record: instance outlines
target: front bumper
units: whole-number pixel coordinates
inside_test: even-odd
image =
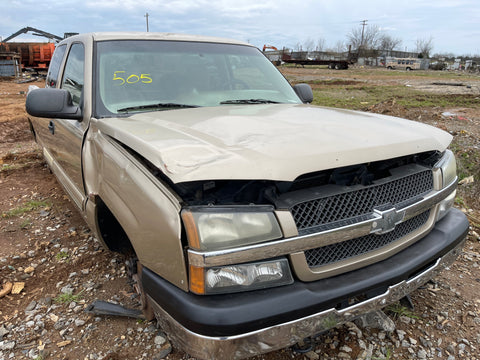
[[[352,320],[361,315],[395,302],[425,283],[451,264],[461,252],[468,229],[468,222],[464,214],[453,208],[446,217],[440,221],[430,233],[418,242],[390,258],[363,268],[333,277],[309,283],[296,282],[288,286],[244,293],[209,296],[199,296],[184,292],[168,283],[146,268],[142,275],[143,286],[153,306],[157,319],[174,344],[195,357],[208,359],[221,358],[243,358],[289,346],[303,339]]]

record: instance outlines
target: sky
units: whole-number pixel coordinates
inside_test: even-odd
[[[399,50],[415,51],[415,41],[432,39],[433,53],[453,53],[457,55],[480,54],[480,0],[414,0],[410,1],[328,0],[114,0],[0,0],[0,37],[5,38],[25,27],[30,26],[63,37],[64,32],[75,32],[82,33],[102,31],[146,31],[146,13],[148,13],[149,31],[183,33],[225,37],[246,41],[260,48],[265,44],[294,49],[300,44],[318,43],[323,40],[325,47],[334,48],[340,42],[347,42],[347,34],[356,28],[361,28],[362,21],[366,20],[367,27],[376,26],[381,32],[402,40]],[[13,41],[42,41],[46,39],[29,33],[18,37]]]

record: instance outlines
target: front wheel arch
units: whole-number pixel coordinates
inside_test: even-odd
[[[103,242],[109,250],[126,254],[134,253],[133,247],[126,233],[116,218],[104,202],[98,198],[96,206],[96,219],[98,231],[98,234]]]
[[[118,221],[113,214],[102,200],[98,198],[97,203],[97,224],[99,235],[109,250],[116,252],[122,253],[127,259],[126,263],[129,277],[131,278],[133,290],[138,294],[142,312],[146,320],[150,321],[154,319],[154,313],[142,285],[142,273],[143,267],[138,259],[133,247],[126,233]]]

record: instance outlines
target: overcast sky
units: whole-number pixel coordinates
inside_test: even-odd
[[[66,32],[119,31],[146,31],[146,13],[149,13],[149,31],[186,33],[226,37],[247,41],[261,48],[265,44],[281,47],[295,48],[298,44],[317,43],[319,39],[324,39],[326,47],[334,47],[340,41],[346,41],[348,33],[354,28],[360,28],[362,20],[367,20],[367,26],[375,26],[393,37],[402,39],[401,50],[415,51],[416,39],[433,39],[433,53],[453,52],[457,55],[470,54],[480,54],[480,0],[414,0],[410,1],[394,0],[371,1],[365,0],[207,0],[57,0],[0,0],[0,37],[5,38],[21,29],[28,26],[61,36]],[[17,37],[15,41],[44,40],[30,34]]]

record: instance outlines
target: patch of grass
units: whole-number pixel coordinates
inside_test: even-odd
[[[401,316],[404,316],[413,319],[420,319],[420,317],[418,316],[412,311],[399,303],[395,303],[386,307],[386,311],[392,314],[395,319]]]
[[[79,292],[80,293],[73,295],[75,294],[63,293],[58,295],[54,300],[56,303],[60,303],[64,304],[74,302],[78,302],[82,297],[83,290]]]
[[[13,170],[14,168],[14,166],[9,164],[3,164],[0,169],[0,172],[5,171]]]
[[[26,213],[36,210],[40,208],[46,208],[51,206],[51,203],[48,201],[42,201],[33,200],[29,201],[23,205],[18,207],[2,213],[2,217],[4,218],[8,218],[18,216],[20,216]]]
[[[475,180],[480,179],[480,153],[477,148],[464,146],[456,136],[450,146],[450,148],[455,155],[457,163],[457,173],[460,180],[473,175]]]
[[[22,229],[26,229],[30,227],[31,227],[32,223],[31,224],[31,219],[26,219],[20,224],[20,228]]]
[[[69,252],[61,251],[60,252],[56,254],[56,259],[59,261],[68,259],[71,256],[67,253]]]
[[[480,104],[476,96],[459,96],[447,94],[444,95],[424,92],[400,85],[387,86],[387,85],[382,86],[365,84],[361,86],[355,85],[344,86],[344,85],[337,86],[334,82],[330,85],[325,81],[321,85],[311,82],[314,94],[314,105],[342,108],[357,110],[366,110],[369,106],[385,102],[392,101],[399,105],[407,108],[420,107],[456,107],[460,106],[465,107],[480,108]]]

